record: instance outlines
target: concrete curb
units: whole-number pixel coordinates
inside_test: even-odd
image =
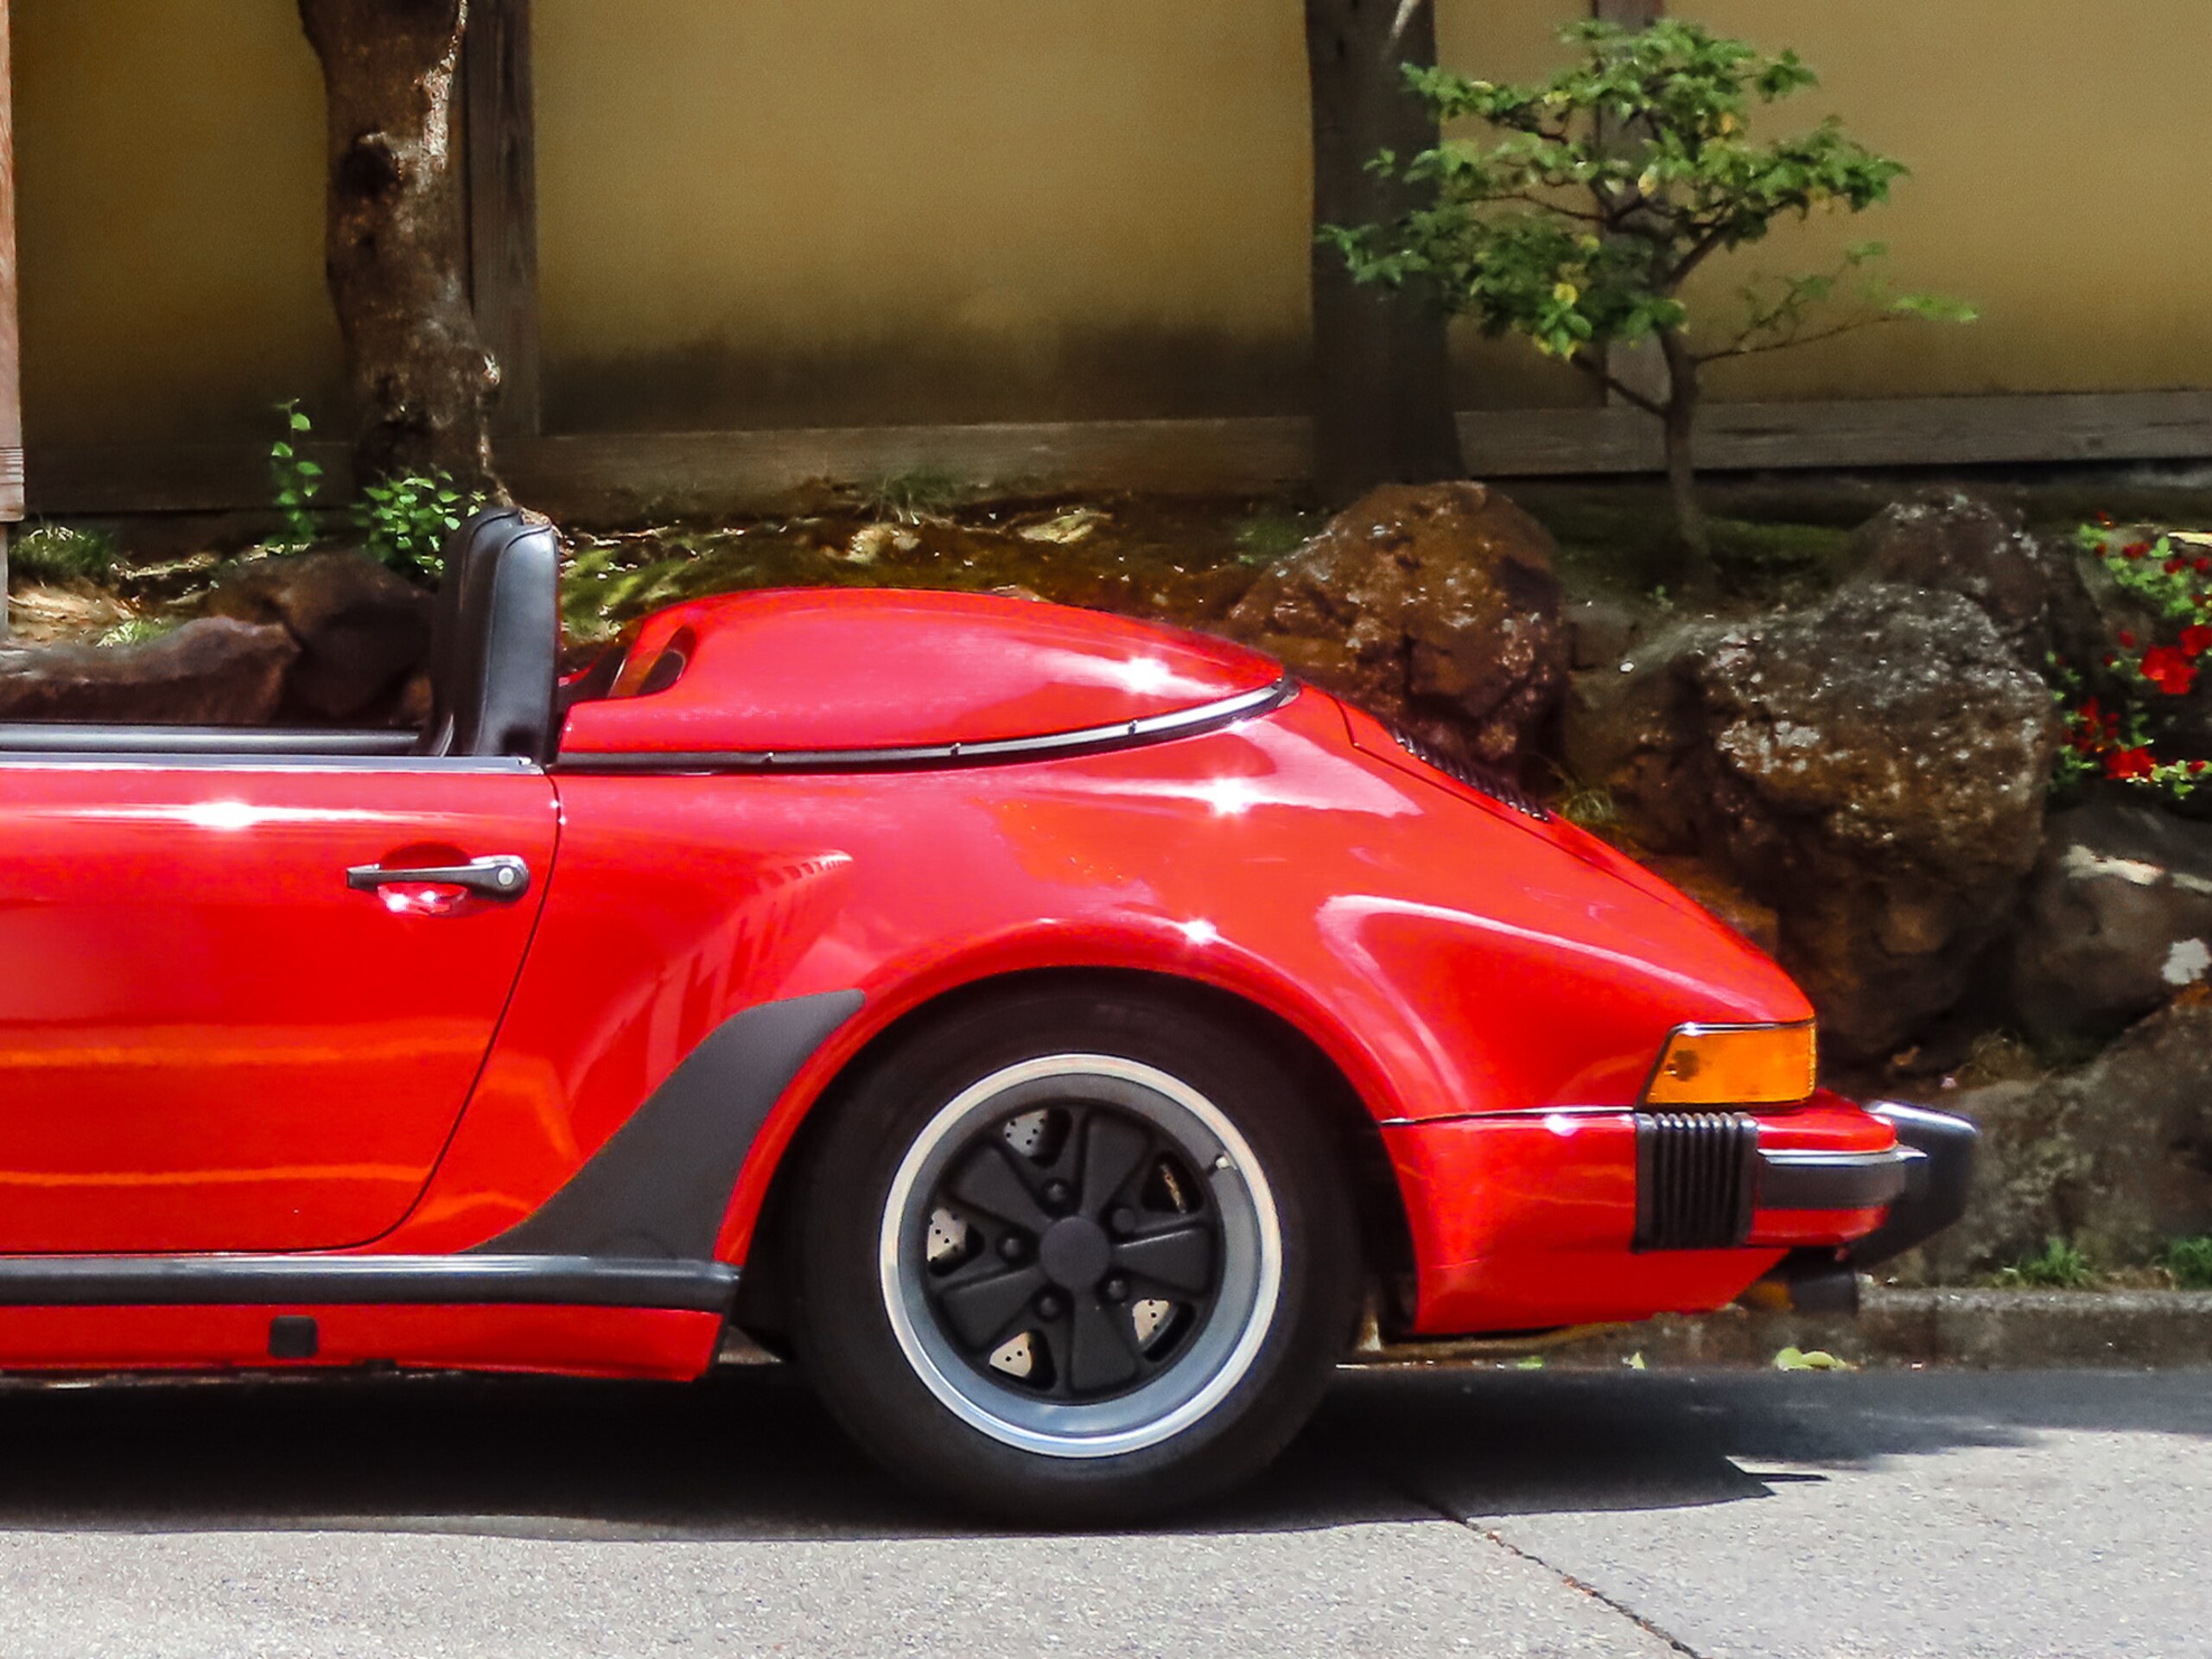
[[[1868,1289],[1859,1317],[1760,1313],[1736,1306],[1702,1316],[1669,1315],[1633,1325],[1604,1327],[1573,1341],[1490,1339],[1478,1344],[1441,1344],[1368,1357],[1367,1364],[1515,1363],[1523,1356],[1541,1354],[1551,1369],[1600,1369],[1622,1365],[1638,1354],[1650,1369],[1767,1367],[1784,1347],[1823,1351],[1858,1367],[1888,1368],[1929,1365],[1988,1370],[2065,1368],[2133,1369],[2212,1368],[2212,1291],[2053,1291],[1977,1289]]]

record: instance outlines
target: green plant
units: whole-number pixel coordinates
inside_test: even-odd
[[[2042,1249],[1998,1272],[1996,1281],[2003,1286],[2072,1289],[2087,1287],[2095,1281],[2096,1274],[2086,1255],[2068,1241],[2056,1236],[2047,1239]]]
[[[323,485],[324,470],[320,464],[298,452],[313,431],[310,419],[293,399],[277,406],[286,423],[286,434],[272,443],[270,452],[274,505],[285,524],[282,538],[270,543],[273,551],[296,554],[317,541],[321,531],[312,506]]]
[[[1751,279],[1731,320],[1693,340],[1688,283],[1714,257],[1764,239],[1779,219],[1832,210],[1857,214],[1885,201],[1905,168],[1847,137],[1834,118],[1802,134],[1760,143],[1750,136],[1749,114],[1818,83],[1794,52],[1771,55],[1690,22],[1668,20],[1640,30],[1578,22],[1560,32],[1579,59],[1541,84],[1505,85],[1414,67],[1406,79],[1445,122],[1482,120],[1495,135],[1488,143],[1452,140],[1407,160],[1385,152],[1373,167],[1421,190],[1428,201],[1392,225],[1323,227],[1358,280],[1433,287],[1451,312],[1474,319],[1487,334],[1521,336],[1664,423],[1668,471],[1688,581],[1701,588],[1713,582],[1709,535],[1696,496],[1692,447],[1707,364],[1810,343],[1872,325],[1910,320],[1971,321],[1971,309],[1952,300],[1890,292],[1873,271],[1886,250],[1873,243],[1852,247],[1832,270]],[[1668,372],[1662,392],[1624,372],[1605,347],[1653,341]]]
[[[1618,827],[1621,819],[1618,804],[1611,788],[1603,783],[1592,783],[1563,770],[1559,774],[1562,790],[1554,809],[1560,817],[1585,830],[1599,833]]]
[[[448,474],[439,470],[429,474],[401,474],[365,485],[349,512],[371,555],[399,574],[418,580],[435,582],[442,573],[444,538],[486,499],[480,493],[464,494]],[[269,543],[274,553],[296,553],[313,544],[323,533],[314,505],[324,483],[324,468],[299,451],[312,435],[311,419],[293,401],[278,406],[286,421],[286,433],[270,447],[274,505],[284,524],[283,535]]]
[[[2212,553],[2180,546],[2168,534],[2124,541],[2108,522],[2081,528],[2078,539],[2120,588],[2165,619],[2183,622],[2171,642],[2152,643],[2120,630],[2098,664],[2083,665],[2050,656],[2046,665],[2067,729],[2052,782],[2061,791],[2099,777],[2180,800],[2212,780],[2212,762],[2202,757],[2167,753],[2171,703],[2194,691],[2203,660],[2212,652]]]
[[[862,492],[859,504],[870,517],[914,524],[941,517],[976,493],[973,486],[947,471],[931,467],[916,467],[885,477]]]
[[[17,540],[9,552],[9,571],[35,581],[49,582],[83,580],[99,582],[109,578],[121,561],[120,550],[112,537],[104,533],[63,525],[42,524]]]
[[[410,474],[365,485],[352,512],[371,555],[402,575],[433,582],[442,574],[442,549],[446,537],[485,502],[482,495],[463,495],[450,475],[441,470],[428,476]]]
[[[1278,512],[1259,512],[1242,520],[1236,527],[1235,540],[1242,563],[1256,565],[1272,564],[1301,549],[1314,533],[1313,518],[1308,514]]]
[[[2172,1242],[2161,1262],[2178,1287],[2191,1289],[2212,1289],[2212,1233]]]
[[[124,646],[144,644],[162,637],[173,631],[178,625],[175,619],[142,616],[134,616],[119,622],[99,636],[96,643],[103,646]]]

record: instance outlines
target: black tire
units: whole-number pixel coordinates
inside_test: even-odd
[[[1362,1275],[1357,1229],[1330,1126],[1289,1071],[1250,1037],[1188,1007],[1123,994],[1053,988],[967,1006],[885,1054],[839,1103],[810,1156],[794,1221],[793,1334],[799,1360],[835,1416],[864,1450],[924,1492],[1030,1525],[1089,1527],[1154,1515],[1205,1498],[1253,1474],[1274,1457],[1314,1409],[1352,1332]],[[1001,1315],[1033,1325],[989,1351]],[[1034,1200],[1033,1230],[1004,1216]]]

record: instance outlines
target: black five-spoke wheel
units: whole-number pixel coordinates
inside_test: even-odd
[[[1012,1379],[1052,1400],[1093,1401],[1123,1393],[1167,1363],[1211,1312],[1224,1243],[1222,1221],[1185,1150],[1148,1119],[1080,1099],[982,1123],[931,1193],[924,1294],[938,1321],[970,1365],[995,1379]]]
[[[1300,1078],[1261,1041],[1169,1001],[1054,988],[975,1005],[885,1052],[834,1112],[793,1211],[798,1251],[792,1328],[799,1359],[849,1433],[918,1484],[1026,1520],[1070,1524],[1121,1519],[1194,1499],[1255,1468],[1278,1449],[1317,1402],[1354,1321],[1362,1265],[1331,1132]]]

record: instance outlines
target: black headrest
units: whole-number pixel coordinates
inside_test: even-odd
[[[435,601],[429,667],[432,699],[430,720],[417,750],[435,755],[451,753],[456,723],[455,700],[462,650],[467,630],[463,614],[468,572],[493,529],[521,518],[521,509],[510,505],[479,509],[447,537],[442,550],[444,568]]]
[[[538,516],[517,511],[511,518],[485,527],[468,561],[460,601],[462,628],[454,682],[453,754],[487,756],[509,755],[550,761],[556,734],[555,709],[559,655],[558,537],[550,523]]]

